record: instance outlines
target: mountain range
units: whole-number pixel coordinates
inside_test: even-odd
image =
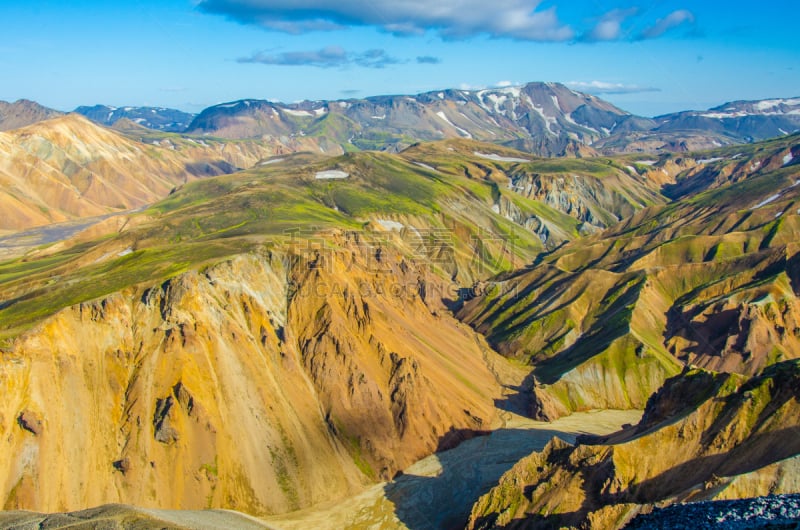
[[[792,133],[800,129],[800,98],[732,102],[706,111],[688,111],[650,118],[632,115],[597,97],[574,91],[559,83],[530,83],[523,86],[478,90],[443,90],[414,95],[381,96],[333,101],[307,101],[291,104],[249,99],[212,106],[195,115],[173,109],[150,107],[81,106],[74,110],[105,126],[112,126],[120,120],[132,122],[153,130],[232,139],[262,139],[286,143],[299,138],[319,151],[338,153],[355,150],[401,150],[416,142],[453,138],[465,138],[496,143],[544,156],[586,156],[598,151],[607,154],[625,152],[683,152],[756,141]],[[0,105],[0,130],[29,125],[58,113],[47,108],[13,110],[32,106],[31,101]]]
[[[186,131],[195,115],[174,109],[159,107],[116,107],[104,105],[89,106],[78,106],[73,112],[83,115],[95,122],[104,125],[111,126],[123,119],[129,120],[146,128],[167,132],[181,132]]]
[[[473,91],[457,90],[436,91],[412,96],[387,96],[329,102],[305,102],[287,105],[255,100],[245,100],[211,107],[198,114],[186,132],[236,138],[300,134],[318,137],[345,149],[401,149],[413,142],[459,137],[493,142],[545,156],[581,155],[595,149],[608,153],[700,150],[736,143],[745,143],[791,133],[800,129],[800,98],[731,103],[705,112],[688,111],[649,119],[630,114],[596,97],[574,91],[558,83],[530,83],[524,86]]]

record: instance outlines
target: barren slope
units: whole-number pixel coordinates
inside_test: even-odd
[[[762,375],[752,378],[689,369],[671,380],[651,399],[640,423],[609,439],[587,439],[575,447],[555,437],[543,452],[532,454],[515,465],[491,492],[478,501],[473,509],[469,528],[548,528],[564,526],[598,529],[619,528],[636,515],[656,503],[667,504],[679,501],[751,497],[776,493],[796,492],[800,478],[796,455],[800,452],[797,434],[799,428],[798,391],[800,362],[788,361],[769,367]]]
[[[0,134],[0,206],[6,214],[0,221],[0,231],[13,231],[63,221],[137,208],[165,197],[175,186],[200,177],[229,173],[243,167],[250,167],[262,159],[275,153],[275,146],[252,144],[245,145],[163,138],[147,143],[132,140],[113,131],[95,125],[83,117],[72,114]]]

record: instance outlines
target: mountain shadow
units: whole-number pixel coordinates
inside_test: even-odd
[[[468,520],[473,504],[496,484],[502,475],[521,459],[533,452],[542,450],[549,440],[556,436],[573,442],[573,434],[554,430],[535,430],[506,428],[497,430],[491,433],[454,431],[441,437],[441,441],[447,446],[456,438],[468,439],[456,447],[434,455],[408,469],[405,474],[400,474],[384,488],[385,496],[394,504],[396,517],[411,530],[431,530],[464,528]]]

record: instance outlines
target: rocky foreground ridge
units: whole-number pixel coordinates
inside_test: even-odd
[[[669,530],[690,529],[723,529],[734,530],[757,529],[792,530],[800,527],[800,496],[796,494],[786,494],[738,500],[706,502],[676,505],[656,510],[651,514],[639,516],[624,528],[634,530],[658,527]]]

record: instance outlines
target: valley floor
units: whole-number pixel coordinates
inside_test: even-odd
[[[57,530],[69,528],[73,530],[87,530],[91,529],[118,530],[169,528],[175,530],[218,530],[227,529],[248,530],[277,530],[257,519],[242,513],[226,510],[160,510],[139,508],[126,505],[111,504],[83,511],[61,514],[39,514],[32,512],[0,512],[0,529],[33,530],[43,528]]]
[[[363,528],[384,529],[407,528],[411,530],[423,530],[464,526],[474,502],[496,484],[501,475],[523,457],[534,451],[540,451],[555,436],[572,443],[577,435],[584,434],[606,435],[619,430],[623,424],[636,424],[642,415],[640,411],[606,410],[574,414],[551,423],[535,421],[509,412],[504,412],[504,425],[487,436],[478,437],[464,442],[454,449],[432,455],[412,465],[391,482],[378,484],[350,499],[266,519],[270,525],[287,530],[312,528],[323,529]]]
[[[89,229],[107,219],[137,213],[144,208],[122,211],[99,216],[52,224],[6,234],[0,232],[0,260],[17,258],[38,247],[66,240],[85,230]]]

